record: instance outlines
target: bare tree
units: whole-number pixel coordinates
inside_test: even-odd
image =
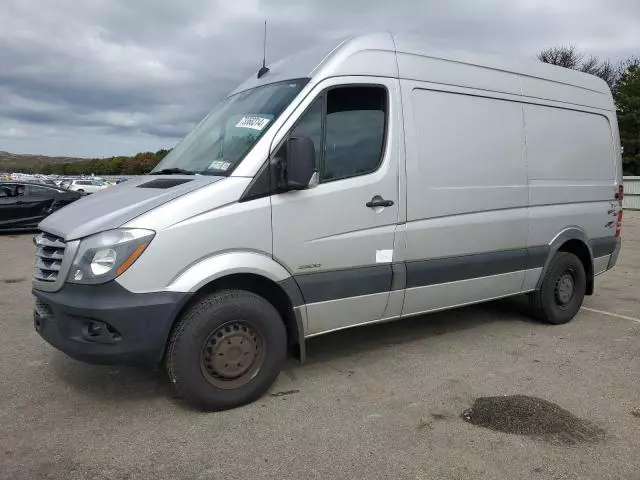
[[[599,72],[600,66],[600,62],[598,58],[592,55],[582,60],[582,61],[578,69],[583,72],[595,75]]]
[[[616,84],[619,79],[620,73],[620,68],[613,65],[610,61],[606,60],[606,61],[601,62],[599,68],[595,74],[602,79],[608,84],[610,88],[614,88]]]
[[[575,46],[563,46],[559,47],[554,47],[544,50],[538,54],[538,59],[543,62],[572,69],[579,69],[583,59],[583,55],[578,52]]]
[[[582,52],[581,54],[574,45],[566,46],[554,47],[541,51],[536,57],[543,62],[588,73],[599,77],[605,81],[612,89],[618,80],[621,68],[615,66],[608,60],[601,61],[598,57],[591,55],[587,57]]]

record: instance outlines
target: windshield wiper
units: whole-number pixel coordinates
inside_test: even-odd
[[[176,174],[193,175],[196,173],[195,172],[179,168],[165,168],[167,169],[163,169],[149,173],[149,175],[167,175]]]
[[[228,176],[228,172],[221,172],[209,170],[204,170],[196,172],[196,174],[200,175],[211,176]]]

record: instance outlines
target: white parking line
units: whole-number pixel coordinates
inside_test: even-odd
[[[640,318],[637,318],[619,314],[611,312],[605,311],[600,310],[586,307],[582,307],[582,309],[591,312],[598,313],[604,315],[615,317],[635,322],[640,324]]]

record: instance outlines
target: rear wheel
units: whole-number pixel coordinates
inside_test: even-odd
[[[563,324],[569,322],[580,310],[586,290],[586,276],[583,264],[577,256],[567,252],[557,252],[551,261],[539,290],[530,294],[530,303],[534,316],[543,321],[553,324]]]
[[[171,381],[184,400],[192,405],[205,410],[222,410],[236,407],[254,401],[265,393],[277,378],[286,356],[287,346],[286,330],[278,311],[265,299],[252,293],[240,290],[225,290],[206,296],[194,305],[185,313],[172,333],[166,356],[166,366]]]

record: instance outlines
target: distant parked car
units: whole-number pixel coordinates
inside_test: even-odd
[[[34,229],[39,222],[51,213],[76,200],[82,196],[80,193],[68,191],[59,188],[41,184],[26,182],[11,181],[7,182],[0,182],[0,230]]]
[[[89,194],[94,193],[108,187],[103,181],[79,179],[80,180],[73,180],[67,187],[68,190]]]

